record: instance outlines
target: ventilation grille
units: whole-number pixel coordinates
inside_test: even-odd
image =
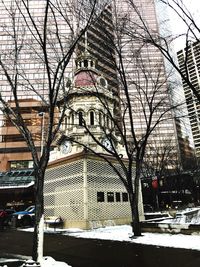
[[[45,178],[44,196],[45,210],[45,216],[60,216],[67,221],[80,221],[86,220],[90,222],[102,220],[108,220],[123,219],[131,216],[130,206],[125,188],[123,184],[112,168],[105,162],[101,160],[87,159],[71,162],[64,165],[58,166],[47,170]]]
[[[53,168],[47,170],[45,178],[44,194],[45,216],[60,216],[66,220],[79,220],[83,218],[83,161],[77,161]]]
[[[131,216],[130,212],[129,201],[123,201],[123,196],[127,194],[124,186],[119,178],[114,171],[111,166],[109,166],[107,162],[89,160],[87,163],[88,183],[88,216],[89,220],[109,220],[123,218]],[[98,200],[98,196],[101,197]]]

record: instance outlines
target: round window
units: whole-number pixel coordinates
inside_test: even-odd
[[[104,87],[107,87],[107,82],[105,78],[101,77],[99,79],[99,84]]]

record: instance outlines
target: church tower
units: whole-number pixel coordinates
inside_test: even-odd
[[[118,155],[125,164],[127,163],[123,147],[120,143],[116,134],[113,119],[115,115],[116,96],[103,75],[97,70],[96,66],[98,63],[94,57],[86,50],[77,57],[73,80],[68,85],[67,95],[61,100],[60,107],[61,111],[66,105],[64,122],[57,140],[57,148],[51,152],[50,161],[45,176],[44,196],[45,212],[45,217],[62,217],[65,228],[72,227],[77,227],[83,229],[88,229],[110,225],[123,224],[130,223],[131,217],[131,213],[128,194],[122,181],[114,170],[104,158],[111,160],[115,167],[123,173],[122,167],[114,156],[112,158],[112,152],[117,151]],[[142,195],[140,190],[139,208],[140,214],[140,218],[144,219],[143,214]]]
[[[98,145],[98,142],[102,143],[106,148],[111,150],[113,146],[117,146],[117,138],[114,137],[114,134],[109,138],[111,132],[114,133],[114,126],[112,122],[115,100],[113,92],[109,87],[107,81],[96,68],[97,60],[93,58],[86,48],[85,51],[76,58],[76,67],[73,80],[68,86],[68,93],[62,101],[66,106],[65,117],[62,127],[61,134],[58,139],[57,143],[57,147],[51,154],[50,160],[53,160],[83,151],[84,145],[96,151],[96,152],[105,153],[105,149]]]

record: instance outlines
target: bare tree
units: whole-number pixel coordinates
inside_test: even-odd
[[[44,177],[49,158],[50,149],[63,119],[66,106],[58,117],[56,112],[58,99],[66,93],[66,84],[67,80],[66,69],[72,66],[70,62],[77,43],[95,16],[96,5],[96,1],[92,1],[92,5],[89,1],[52,1],[48,0],[42,1],[24,1],[12,0],[8,2],[1,0],[1,7],[6,17],[5,21],[1,20],[1,29],[6,37],[6,42],[1,45],[0,71],[5,82],[1,85],[0,102],[0,110],[13,124],[19,131],[24,138],[31,152],[34,166],[35,184],[35,225],[33,243],[33,260],[40,261],[43,255],[43,234],[44,212],[43,193]],[[34,138],[22,115],[20,101],[24,97],[32,97],[41,102],[41,111],[45,111],[45,115],[48,119],[48,125],[45,130],[45,135],[43,140],[41,155],[38,153]]]
[[[165,72],[164,63],[162,58],[158,49],[153,48],[152,44],[145,41],[137,36],[142,36],[144,32],[139,21],[135,10],[128,9],[130,12],[123,14],[116,10],[115,17],[115,30],[116,40],[115,44],[117,63],[117,70],[119,75],[120,85],[121,106],[124,113],[122,126],[121,137],[124,143],[128,160],[130,162],[135,161],[134,194],[130,195],[132,189],[130,175],[126,187],[129,187],[128,191],[133,214],[133,230],[135,235],[142,232],[139,228],[138,207],[139,183],[145,168],[145,161],[153,162],[152,155],[150,155],[148,148],[155,139],[157,148],[165,146],[163,139],[167,142],[171,141],[176,148],[170,156],[177,160],[178,155],[175,138],[175,132],[173,124],[174,114],[174,110],[183,103],[172,105],[170,97],[171,92],[168,88],[167,83],[168,78]],[[149,32],[153,31],[148,25]],[[162,160],[160,157],[159,161],[161,165]],[[131,65],[132,71],[128,70]],[[158,30],[154,29],[155,33]],[[131,173],[129,169],[129,174]]]
[[[147,152],[148,158],[147,156],[145,157],[143,165],[144,165],[143,170],[143,176],[154,177],[156,176],[161,177],[165,175],[170,175],[175,173],[177,169],[181,170],[182,168],[180,160],[177,156],[177,145],[178,144],[174,143],[173,137],[172,135],[170,140],[169,136],[166,136],[168,137],[164,136],[161,138],[162,146],[158,146],[157,144],[157,140],[151,138],[151,142],[147,145]],[[151,159],[149,162],[149,158]]]
[[[65,101],[69,103],[69,111],[71,108],[71,114],[65,113],[69,117],[74,114],[73,118],[77,118],[73,123],[74,127],[78,126],[83,128],[84,134],[88,134],[92,141],[103,150],[100,151],[86,142],[82,142],[73,133],[73,137],[67,129],[72,126],[67,124],[64,132],[65,138],[84,147],[88,151],[104,159],[112,168],[124,185],[127,191],[129,197],[132,219],[132,228],[135,236],[141,236],[141,229],[138,210],[140,190],[140,180],[144,163],[144,158],[148,156],[146,152],[147,147],[151,140],[155,138],[158,142],[162,143],[162,139],[161,135],[166,132],[168,126],[173,128],[173,108],[170,102],[162,61],[152,62],[148,56],[144,58],[142,55],[146,50],[146,44],[142,44],[137,51],[133,45],[135,39],[130,38],[128,43],[129,55],[128,60],[135,63],[133,71],[127,73],[127,58],[124,57],[124,48],[127,48],[122,38],[122,34],[125,34],[120,27],[120,23],[123,28],[124,17],[117,21],[116,27],[114,27],[116,39],[111,38],[108,30],[107,41],[114,49],[113,60],[118,76],[120,89],[117,93],[116,88],[109,91],[110,87],[106,89],[96,85],[96,78],[94,78],[94,69],[89,69],[87,63],[88,80],[93,81],[93,89],[85,87],[72,88],[71,95],[76,96],[76,100],[70,101],[73,97],[69,94]],[[83,101],[84,95],[96,98],[97,108],[93,108],[95,115],[95,122],[92,128],[86,113],[80,113],[73,101]],[[108,142],[102,142],[102,134],[96,134],[98,126],[105,137]],[[90,39],[86,48],[90,51]],[[177,154],[172,156],[177,158]]]
[[[135,31],[130,31],[130,35],[137,40],[151,45],[156,47],[160,51],[164,58],[167,66],[170,66],[175,72],[179,74],[181,78],[185,88],[187,88],[187,93],[185,94],[186,100],[187,105],[199,105],[200,101],[199,84],[192,78],[191,73],[191,62],[190,64],[192,54],[198,53],[200,37],[200,25],[199,23],[198,14],[193,14],[187,1],[181,0],[158,0],[157,2],[161,4],[160,17],[164,14],[163,10],[169,10],[173,20],[173,18],[177,18],[177,20],[182,26],[182,32],[176,34],[169,30],[169,26],[167,30],[168,23],[164,29],[164,25],[167,23],[164,21],[159,26],[165,30],[160,29],[160,31],[156,30],[149,26],[148,21],[143,16],[141,11],[135,3],[135,1],[127,0],[126,2],[129,4],[130,10],[136,14],[138,20],[136,22],[132,19],[131,24],[133,29],[135,26]],[[178,52],[179,64],[173,48],[175,43],[181,39],[182,47]],[[182,86],[178,87],[178,85],[175,92],[182,91]],[[190,116],[191,124],[195,116],[194,117]],[[195,50],[193,52],[193,46],[197,45]],[[198,65],[195,66],[197,73],[198,71]],[[166,18],[161,18],[163,20]]]
[[[150,44],[154,46],[161,52],[163,56],[176,72],[181,76],[182,80],[186,83],[193,93],[196,98],[200,103],[200,99],[199,88],[190,80],[189,70],[187,66],[189,58],[190,44],[194,42],[199,42],[200,31],[200,27],[198,23],[190,11],[190,8],[185,5],[183,0],[159,0],[158,2],[163,3],[163,9],[166,8],[170,9],[179,19],[180,23],[184,24],[185,32],[175,35],[168,31],[161,32],[157,30],[150,28],[147,21],[144,18],[141,11],[138,7],[134,0],[127,0],[128,6],[129,4],[131,10],[135,13],[138,19],[137,23],[132,20],[131,23],[132,27],[135,27],[136,31],[131,31],[130,34],[134,38],[139,41]],[[180,37],[183,41],[183,45],[185,45],[185,54],[184,61],[185,69],[180,68],[173,50],[173,46],[175,41],[179,39]]]

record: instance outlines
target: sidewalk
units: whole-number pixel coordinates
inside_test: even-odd
[[[57,234],[45,234],[44,253],[46,256],[50,256],[57,260],[66,262],[73,267],[200,267],[200,252],[198,251],[150,246],[125,242],[97,240],[76,238]],[[33,233],[13,230],[0,231],[0,258],[5,256],[5,254],[11,254],[29,256],[31,255],[32,245],[32,239]],[[15,265],[7,265],[10,267],[16,267],[20,265],[15,263]]]

